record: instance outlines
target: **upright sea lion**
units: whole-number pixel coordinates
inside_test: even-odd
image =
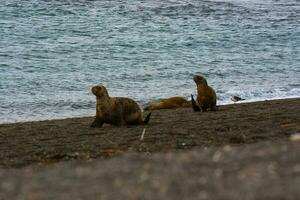
[[[205,78],[199,75],[194,75],[193,78],[197,86],[197,101],[194,100],[192,95],[191,94],[192,100],[192,106],[194,111],[200,111],[204,112],[208,110],[206,109],[210,109],[212,111],[216,111],[217,109],[216,105],[217,99],[216,93],[212,87],[208,86],[207,82]]]
[[[140,108],[137,103],[133,100],[129,98],[121,97],[110,97],[105,87],[101,85],[97,85],[99,86],[94,86],[91,90],[96,97],[96,116],[94,121],[91,125],[91,127],[101,127],[105,123],[112,124],[117,126],[126,125],[131,125],[148,124],[151,114],[150,112],[144,120],[142,118],[142,113]]]
[[[148,105],[143,109],[145,110],[151,110],[166,109],[182,107],[191,107],[191,102],[182,97],[178,96],[174,96],[176,97],[165,98],[167,99],[162,99],[158,102],[156,103],[152,103]]]

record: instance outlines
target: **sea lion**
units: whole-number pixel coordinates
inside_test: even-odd
[[[240,97],[236,96],[231,95],[233,96],[230,96],[230,99],[234,102],[235,102],[246,100]]]
[[[182,97],[178,96],[174,96],[176,97],[165,98],[167,99],[162,99],[157,103],[152,103],[143,108],[145,109],[143,110],[151,110],[166,109],[182,107],[191,107],[191,102]]]
[[[143,121],[142,117],[142,113],[140,108],[137,103],[133,100],[129,98],[123,97],[110,97],[105,87],[101,85],[97,85],[91,89],[92,93],[96,96],[96,115],[95,119],[91,125],[91,127],[102,127],[103,124],[106,123],[118,126],[125,125],[134,125],[147,124],[150,119],[151,114],[150,112]]]
[[[200,111],[204,112],[208,110],[206,109],[210,109],[212,111],[216,111],[217,109],[216,105],[217,99],[216,93],[215,92],[213,88],[208,85],[206,79],[203,77],[199,75],[194,75],[193,78],[197,86],[197,97],[196,102],[194,99],[192,95],[191,94],[192,101],[191,99],[192,106],[194,111]]]

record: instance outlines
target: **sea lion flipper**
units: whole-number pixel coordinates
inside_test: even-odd
[[[145,123],[143,124],[148,124],[149,120],[150,120],[151,112],[146,116],[146,117],[143,122]]]
[[[97,117],[96,116],[93,122],[90,126],[91,128],[102,127],[103,123],[101,119]]]
[[[192,107],[195,112],[199,112],[200,110],[199,106],[197,105],[192,94],[191,95],[191,99]]]
[[[218,107],[216,106],[215,106],[211,108],[211,111],[218,111]]]

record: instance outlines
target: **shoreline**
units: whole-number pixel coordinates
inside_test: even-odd
[[[226,105],[219,107],[219,111],[202,113],[194,112],[189,108],[168,109],[152,111],[152,115],[148,125],[135,126],[125,127],[127,126],[117,127],[106,124],[101,128],[91,128],[89,127],[93,120],[93,117],[85,117],[7,124],[0,124],[0,166],[13,167],[20,167],[36,163],[48,163],[71,159],[105,158],[113,156],[116,154],[130,152],[166,152],[172,150],[184,150],[205,147],[229,145],[240,145],[254,143],[261,141],[278,141],[288,138],[292,135],[300,132],[300,98],[288,99]],[[145,133],[144,140],[139,139],[145,128]]]
[[[75,118],[86,118],[93,117],[93,115],[80,115],[76,116],[73,116],[53,118],[46,119],[48,118],[42,119],[31,120],[25,121],[5,122],[0,122],[0,125],[13,124],[25,123],[36,122],[48,121],[55,120],[63,120]],[[272,101],[277,101],[293,99],[300,99],[300,97],[289,97],[287,98],[274,98],[262,100],[246,100],[238,102],[225,104],[219,104],[217,105],[218,107],[223,106],[228,106],[238,104],[247,104],[263,102]],[[146,112],[142,109],[146,104],[142,106],[141,105],[142,112]]]

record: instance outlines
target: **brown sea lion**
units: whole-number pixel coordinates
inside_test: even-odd
[[[151,114],[150,112],[144,120],[142,118],[142,113],[140,108],[137,103],[133,100],[129,98],[121,97],[110,97],[105,87],[101,85],[97,85],[99,86],[94,86],[91,90],[96,97],[96,116],[94,121],[91,125],[91,127],[102,127],[103,124],[106,123],[118,126],[125,125],[133,125],[148,124]]]
[[[197,100],[195,101],[193,97],[193,95],[191,95],[192,101],[191,99],[192,106],[194,111],[200,111],[204,112],[208,110],[206,109],[210,109],[212,111],[216,111],[217,109],[216,103],[217,101],[217,97],[215,92],[213,88],[208,85],[206,79],[203,77],[199,75],[194,75],[193,78],[197,86]]]
[[[152,103],[148,105],[143,109],[145,110],[151,110],[166,109],[182,107],[191,107],[191,102],[182,97],[178,96],[174,96],[176,97],[165,98],[167,99],[162,99],[158,102],[156,103]]]

